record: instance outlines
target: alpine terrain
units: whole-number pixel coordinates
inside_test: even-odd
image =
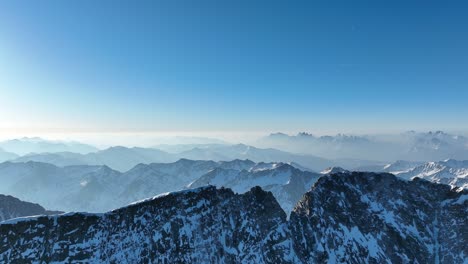
[[[289,220],[271,193],[255,187],[243,194],[236,194],[229,189],[208,186],[158,196],[103,214],[72,213],[58,216],[43,216],[9,220],[0,224],[0,262],[28,262],[37,261],[61,263],[76,262],[96,262],[139,263],[145,262],[170,263],[466,263],[468,254],[467,240],[468,226],[468,191],[451,189],[449,185],[437,184],[419,179],[407,181],[386,173],[342,172],[321,177],[296,205],[291,214]]]

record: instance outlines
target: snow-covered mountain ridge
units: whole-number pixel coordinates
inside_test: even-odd
[[[5,162],[0,164],[0,193],[9,194],[24,200],[37,202],[46,207],[66,211],[77,211],[100,212],[108,211],[128,204],[132,202],[159,194],[183,189],[204,175],[216,169],[224,170],[243,171],[256,171],[262,169],[277,170],[282,163],[256,163],[249,160],[216,161],[197,161],[182,159],[173,163],[163,163],[141,164],[124,173],[113,170],[106,166],[91,166],[87,165],[59,167],[50,164],[34,162],[20,163]],[[303,187],[300,194],[304,193],[313,183]],[[252,183],[241,191],[245,191],[256,185]],[[266,173],[258,172],[254,175],[263,175],[267,177]]]
[[[468,190],[455,191],[447,185],[436,184],[420,179],[406,181],[386,173],[372,173],[354,172],[352,173],[340,173],[322,177],[317,182],[311,191],[307,192],[291,213],[290,226],[296,252],[303,263],[465,263],[468,251],[467,243],[468,223]]]
[[[211,186],[171,193],[157,197],[103,214],[68,214],[60,216],[38,217],[8,221],[0,225],[0,262],[29,262],[39,259],[46,262],[64,263],[70,262],[169,263],[388,263],[463,263],[468,255],[466,234],[468,230],[468,190],[456,191],[445,185],[435,184],[422,180],[404,181],[390,174],[348,172],[322,176],[295,206],[289,221],[272,194],[256,187],[244,194],[236,194],[228,189],[217,189]]]
[[[393,163],[382,166],[377,166],[360,168],[359,171],[388,172],[408,180],[418,177],[432,182],[448,184],[454,188],[468,188],[468,160],[463,160],[461,161],[452,159],[448,159],[443,161],[427,162],[419,162],[399,160]]]
[[[267,191],[271,191],[283,209],[289,214],[295,205],[306,191],[316,182],[318,178],[322,176],[321,174],[306,171],[302,171],[288,164],[282,163],[260,163],[253,166],[248,170],[237,170],[218,168],[213,170],[197,179],[188,186],[190,188],[211,185],[229,188],[238,193],[244,193],[254,186],[259,186]]]
[[[31,218],[8,222],[0,226],[0,241],[6,242],[0,244],[0,261],[13,262],[28,262],[40,259],[46,262],[64,263],[71,262],[102,263],[234,263],[267,263],[296,262],[287,228],[286,216],[272,195],[257,188],[238,196],[228,189],[217,189],[213,187],[203,187],[198,189],[173,193],[126,207],[104,214],[73,214],[62,216]]]
[[[468,160],[460,161],[451,159],[443,161],[435,162],[430,162],[422,164],[411,169],[406,172],[396,174],[400,177],[407,179],[412,179],[416,177],[428,180],[433,182],[447,184],[455,188],[459,188],[459,187],[467,189],[468,187]]]

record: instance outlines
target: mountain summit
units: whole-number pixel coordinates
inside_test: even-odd
[[[228,189],[209,186],[162,195],[103,214],[74,213],[57,216],[47,216],[8,220],[0,225],[0,260],[6,262],[29,262],[39,259],[45,262],[103,262],[136,263],[154,262],[159,263],[390,263],[464,263],[468,254],[467,242],[468,222],[468,190],[455,191],[448,186],[417,179],[406,181],[386,173],[351,173],[347,172],[322,176],[296,205],[288,221],[285,214],[271,193],[256,186],[241,196]]]

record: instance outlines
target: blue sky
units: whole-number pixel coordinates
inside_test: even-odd
[[[186,132],[235,131],[239,132],[308,131],[319,133],[363,133],[436,129],[458,131],[468,131],[468,5],[460,1],[112,1],[19,1],[0,1],[0,129],[7,131],[49,132],[54,131],[77,132],[160,132],[181,131]]]

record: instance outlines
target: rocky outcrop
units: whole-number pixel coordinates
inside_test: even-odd
[[[8,219],[27,216],[40,215],[46,215],[59,214],[64,212],[56,211],[50,211],[45,209],[38,204],[22,201],[12,196],[6,195],[0,195],[0,221],[8,220]]]
[[[293,236],[295,251],[304,263],[464,263],[468,254],[467,240],[468,228],[468,191],[456,192],[446,185],[435,184],[419,179],[411,181],[401,180],[390,174],[356,173],[338,174],[320,178],[311,191],[305,194],[301,201],[297,204],[290,217],[291,232]]]
[[[234,194],[230,189],[218,189],[213,186],[173,193],[145,201],[104,214],[85,214],[77,213],[58,216],[9,221],[0,226],[0,262],[30,262],[37,260],[47,262],[78,262],[97,263],[101,262],[122,263],[277,263],[297,262],[295,261],[285,215],[271,193],[265,192],[259,188],[255,188],[242,195]]]
[[[236,194],[229,189],[217,189],[212,186],[171,193],[146,200],[103,214],[88,214],[80,213],[9,220],[0,224],[0,262],[30,262],[34,260],[44,262],[167,263],[466,263],[468,254],[467,244],[468,194],[466,190],[456,191],[449,186],[432,183],[418,179],[406,181],[385,173],[340,173],[321,177],[296,205],[288,221],[285,214],[271,193],[256,187],[243,194]]]

